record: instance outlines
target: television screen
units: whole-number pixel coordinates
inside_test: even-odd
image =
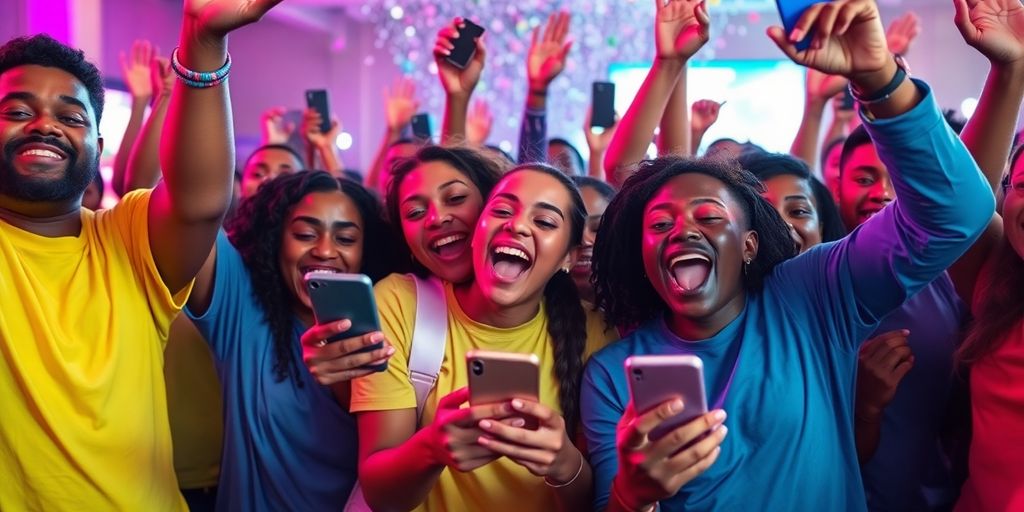
[[[750,141],[770,151],[788,153],[802,116],[804,97],[804,69],[788,60],[717,60],[690,63],[688,74],[688,104],[704,99],[728,102],[722,107],[718,120],[703,137],[699,151],[703,152],[710,143],[720,138],[727,137],[742,142]],[[610,80],[616,84],[616,109],[621,113],[625,112],[645,78],[650,67],[650,63],[623,63],[610,66]]]

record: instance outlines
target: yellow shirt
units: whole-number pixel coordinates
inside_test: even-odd
[[[165,352],[164,374],[166,383],[168,411],[173,442],[174,467],[180,489],[201,489],[216,486],[218,482],[223,438],[222,393],[212,353],[206,341],[186,315],[181,314],[172,322]]]
[[[465,314],[454,296],[451,284],[445,283],[448,308],[448,334],[443,361],[436,385],[426,401],[421,425],[432,422],[440,399],[457,389],[468,385],[465,356],[470,350],[479,349],[536,354],[541,362],[540,402],[560,412],[557,381],[555,376],[553,347],[547,331],[548,320],[543,309],[529,322],[511,329],[500,329],[475,322]],[[419,511],[467,511],[476,510],[520,512],[556,510],[555,494],[542,480],[508,458],[500,459],[466,474],[445,468]],[[387,371],[352,381],[351,412],[416,408],[415,392],[407,374],[415,319],[416,301],[415,284],[409,276],[393,275],[376,284],[375,294],[383,332],[397,351],[390,360]],[[588,335],[586,357],[613,340],[611,333],[605,333],[602,321],[596,313],[588,311]]]
[[[149,245],[147,216],[150,191],[128,193],[116,208],[97,212],[81,210],[82,230],[78,237],[47,238],[31,234],[0,221],[0,462],[0,510],[90,511],[95,510],[131,510],[164,511],[185,509],[174,475],[162,369],[164,344],[171,321],[187,297],[190,287],[172,296],[158,274]]]

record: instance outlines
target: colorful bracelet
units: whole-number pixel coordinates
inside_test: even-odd
[[[213,87],[222,83],[226,80],[233,64],[229,53],[224,64],[221,68],[211,72],[200,72],[191,70],[183,66],[178,59],[178,53],[179,49],[177,48],[172,52],[171,65],[172,69],[181,81],[190,87],[201,88]]]

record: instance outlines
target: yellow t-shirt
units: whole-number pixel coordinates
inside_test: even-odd
[[[541,361],[540,402],[560,412],[558,386],[555,375],[553,347],[547,332],[547,318],[543,308],[532,320],[516,328],[502,329],[476,323],[465,314],[454,296],[451,284],[445,283],[448,308],[448,334],[443,361],[436,385],[426,400],[421,424],[428,424],[433,421],[439,400],[453,391],[468,385],[464,356],[471,350],[477,349],[536,354]],[[542,480],[508,458],[501,458],[471,472],[464,473],[445,469],[419,511],[464,511],[477,510],[518,512],[556,509],[555,494]],[[397,351],[390,360],[387,371],[355,380],[352,385],[351,412],[416,408],[415,392],[408,375],[408,364],[415,321],[416,294],[414,281],[406,275],[392,275],[378,283],[374,289],[383,332]],[[601,320],[595,312],[588,311],[587,357],[614,339],[611,332],[606,333]]]
[[[166,511],[186,509],[174,476],[162,367],[164,346],[170,322],[186,300],[191,286],[172,296],[160,277],[149,246],[148,219],[149,190],[129,193],[116,208],[95,212],[81,210],[82,230],[78,237],[47,238],[35,235],[0,221],[0,468],[0,510],[43,510],[47,511],[126,510]]]
[[[165,359],[164,370],[170,426],[173,443],[174,466],[180,489],[199,489],[217,486],[218,481],[223,437],[222,392],[212,353],[208,344],[187,316],[181,313],[172,323],[164,354]]]

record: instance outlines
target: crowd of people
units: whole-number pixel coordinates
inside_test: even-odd
[[[926,81],[910,76],[906,60],[919,28],[912,12],[884,26],[875,0],[835,0],[810,6],[790,32],[772,26],[767,35],[786,57],[807,68],[805,111],[789,154],[770,153],[752,143],[720,138],[696,155],[722,104],[687,98],[687,63],[713,36],[703,0],[656,0],[653,64],[627,111],[603,132],[585,128],[587,152],[547,133],[549,89],[571,55],[571,14],[558,11],[534,31],[525,60],[527,97],[516,156],[488,143],[492,121],[487,106],[471,99],[489,55],[481,37],[467,66],[447,60],[466,21],[457,18],[438,32],[433,49],[446,102],[439,141],[406,136],[418,106],[415,87],[404,79],[385,92],[386,135],[365,174],[348,169],[333,148],[340,124],[310,108],[297,123],[273,107],[262,116],[263,144],[236,164],[231,111],[228,33],[259,20],[281,0],[185,0],[179,47],[166,57],[141,40],[120,58],[133,109],[109,185],[119,202],[101,209],[103,77],[84,54],[43,34],[14,38],[0,50],[0,510],[434,511],[867,510],[871,511],[1024,511],[1024,161],[1014,133],[1024,94],[1024,7],[1019,0],[954,0],[956,30],[992,64],[976,111],[967,121],[945,111]],[[674,398],[646,411],[634,405],[624,364],[630,356],[693,355],[702,361],[708,410],[661,436],[657,429],[694,404]],[[539,362],[538,396],[471,405],[466,357],[477,350],[533,355]],[[318,321],[305,277],[312,274],[363,274],[371,280],[380,330],[354,336],[352,319]],[[439,353],[436,373],[424,376],[421,355],[431,333]],[[832,104],[834,125],[821,138],[823,112]]]

